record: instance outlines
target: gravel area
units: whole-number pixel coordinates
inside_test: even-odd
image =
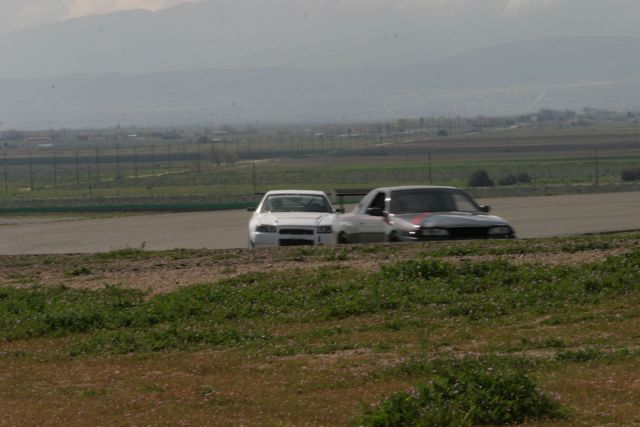
[[[106,256],[77,254],[73,255],[28,255],[0,256],[0,284],[7,286],[64,286],[96,289],[112,285],[149,291],[153,294],[171,291],[184,286],[203,283],[213,283],[223,279],[251,272],[274,272],[295,269],[305,270],[323,267],[334,268],[355,268],[364,271],[375,271],[384,265],[407,259],[423,256],[452,246],[464,248],[465,242],[458,244],[385,244],[365,246],[344,246],[309,249],[296,248],[172,251],[154,253],[134,250],[132,254]],[[608,239],[604,250],[595,249],[567,251],[566,245],[571,242],[579,244],[583,238],[559,239],[516,241],[534,249],[532,253],[518,253],[499,255],[481,255],[443,256],[438,258],[449,261],[505,259],[518,264],[531,263],[572,265],[600,261],[608,256],[620,254],[638,246],[640,241],[635,239]]]

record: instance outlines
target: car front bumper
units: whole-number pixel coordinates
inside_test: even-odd
[[[303,235],[297,234],[281,234],[279,231],[274,233],[264,233],[256,232],[253,237],[252,242],[254,247],[267,247],[290,246],[323,245],[328,245],[333,244],[333,237],[331,233],[324,233],[320,234],[316,233]]]
[[[447,235],[424,235],[418,230],[414,235],[407,232],[397,233],[398,240],[405,242],[416,242],[439,241],[466,240],[484,240],[507,239],[512,239],[516,237],[515,232],[508,234],[490,234],[485,230],[480,228],[476,229],[468,228],[450,228],[446,230],[450,233]]]

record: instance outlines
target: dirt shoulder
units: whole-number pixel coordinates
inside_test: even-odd
[[[457,242],[449,243],[354,245],[331,247],[215,250],[180,250],[153,252],[136,249],[129,249],[102,254],[0,256],[0,283],[4,286],[66,286],[76,288],[96,289],[111,285],[148,291],[152,294],[163,293],[194,284],[211,283],[242,274],[256,272],[273,272],[295,269],[304,270],[320,268],[354,268],[366,271],[377,271],[381,266],[408,259],[431,257],[451,261],[504,259],[516,263],[532,263],[572,265],[598,261],[610,256],[626,252],[638,246],[640,238],[633,234],[610,236],[520,240],[509,242]]]

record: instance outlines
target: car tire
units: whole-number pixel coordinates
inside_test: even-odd
[[[394,242],[400,242],[400,240],[397,235],[395,231],[393,232],[391,232],[387,237],[387,242],[393,243]]]
[[[346,238],[346,234],[344,232],[340,232],[337,237],[337,243],[340,244],[347,244],[348,242]]]

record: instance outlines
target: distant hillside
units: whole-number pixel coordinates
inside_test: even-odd
[[[190,3],[157,12],[129,11],[73,19],[22,31],[0,35],[0,78],[31,77],[47,77],[77,73],[103,73],[144,74],[168,71],[203,69],[287,66],[308,66],[327,69],[358,64],[380,63],[399,64],[417,63],[450,55],[451,47],[444,43],[424,45],[423,23],[410,14],[398,15],[393,6],[367,10],[345,7],[327,7],[325,1],[280,0],[241,2],[234,0],[209,0],[204,2]]]
[[[330,121],[335,120],[378,119],[441,114],[518,114],[542,108],[578,109],[587,106],[617,110],[640,109],[640,38],[580,38],[576,39],[552,39],[518,42],[474,51],[435,63],[392,67],[365,67],[334,70],[316,70],[304,67],[245,68],[192,71],[178,71],[127,76],[120,74],[77,74],[54,78],[26,79],[0,79],[0,120],[5,128],[78,126],[143,125],[237,122],[284,122],[309,120]]]
[[[584,37],[582,38],[548,39],[515,42],[488,48],[474,50],[430,66],[418,67],[415,72],[425,72],[433,81],[438,81],[441,88],[488,87],[503,87],[515,85],[529,85],[535,83],[564,83],[580,81],[614,81],[640,77],[640,37]]]
[[[636,18],[640,13],[640,3],[629,0],[619,1],[615,7],[601,0],[569,0],[551,3],[534,14],[494,13],[501,2],[478,2],[469,0],[456,2],[341,0],[203,0],[153,12],[135,10],[73,19],[11,33],[0,34],[0,78],[49,77],[80,73],[101,74],[114,72],[129,75],[183,70],[285,67],[305,67],[318,70],[337,70],[349,67],[396,67],[436,62],[469,51],[521,39],[567,38],[606,34],[640,35]],[[605,40],[600,47],[593,38],[586,64],[593,68],[597,58],[606,65],[608,54],[618,58],[624,49],[631,56],[636,50],[633,40]],[[494,58],[492,51],[477,50],[473,63],[491,68]],[[523,43],[512,48],[521,50],[521,59],[526,61],[538,46]],[[433,6],[435,3],[460,3],[466,7]],[[555,59],[538,50],[540,59]],[[441,12],[453,8],[455,13]],[[529,67],[533,75],[537,67]],[[568,53],[574,48],[567,44]]]

